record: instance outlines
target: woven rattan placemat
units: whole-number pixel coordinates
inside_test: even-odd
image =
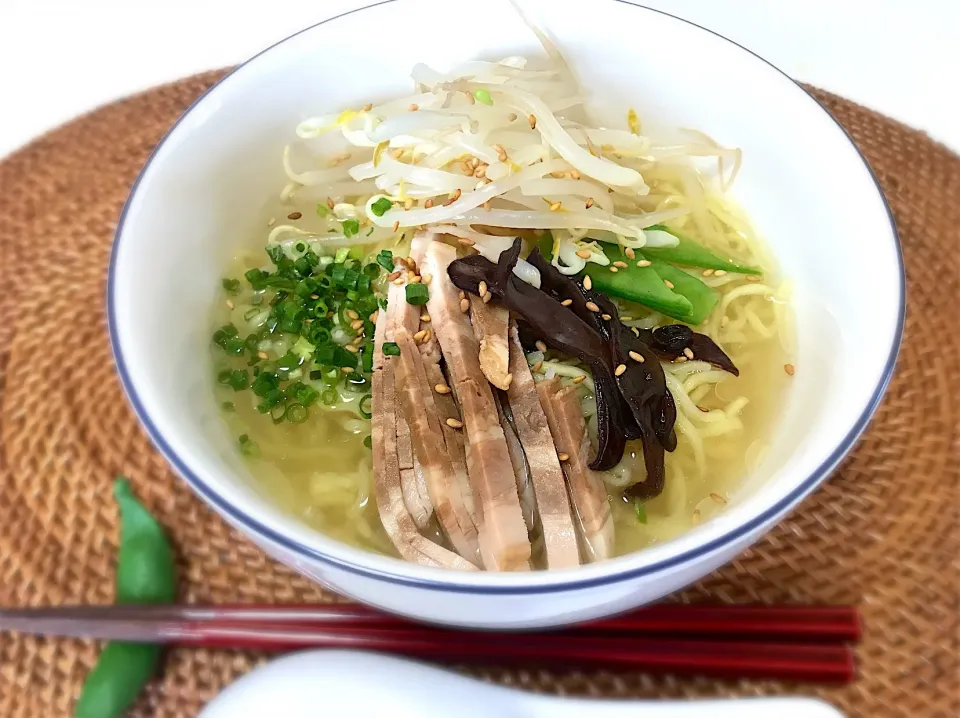
[[[184,599],[191,601],[324,602],[335,598],[269,559],[210,512],[167,467],[141,431],[120,389],[109,352],[104,312],[105,275],[115,223],[129,188],[152,148],[190,102],[220,76],[214,72],[161,87],[98,110],[55,131],[0,162],[0,396],[0,606],[110,601],[118,525],[109,485],[117,472],[133,477],[137,492],[168,528],[180,550]],[[960,715],[958,482],[957,399],[960,395],[958,259],[960,252],[960,159],[921,134],[839,98],[815,90],[816,95],[852,135],[873,166],[895,214],[906,256],[909,292],[906,335],[895,379],[869,432],[837,474],[773,532],[736,561],[675,598],[682,600],[860,603],[866,621],[865,639],[859,650],[861,676],[854,686],[837,688],[662,678],[638,675],[487,668],[468,670],[487,679],[537,690],[617,697],[817,693],[857,716],[953,717]],[[98,648],[91,642],[0,636],[0,715],[4,718],[54,718],[68,715]],[[195,716],[203,704],[262,657],[232,651],[173,650],[162,676],[150,686],[132,715],[154,717]],[[824,191],[842,191],[825,178]]]

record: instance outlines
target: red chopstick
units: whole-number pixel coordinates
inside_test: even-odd
[[[860,638],[860,623],[855,607],[828,607],[667,605],[649,607],[623,616],[550,632],[518,634],[452,630],[415,624],[352,603],[308,606],[69,606],[50,608],[0,610],[0,630],[198,646],[278,650],[307,647],[358,648],[445,662],[485,662],[591,667],[729,678],[755,678],[842,683],[854,679],[853,650],[844,643]]]
[[[690,636],[741,639],[759,638],[793,641],[859,641],[863,633],[858,612],[854,606],[801,606],[664,604],[647,607],[616,617],[573,625],[561,630],[575,630],[599,633]],[[252,605],[184,606],[173,607],[171,617],[188,620],[239,623],[295,624],[305,626],[322,625],[390,626],[407,627],[418,624],[356,604],[321,604],[317,605]]]

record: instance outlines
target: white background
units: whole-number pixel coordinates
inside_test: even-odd
[[[347,10],[370,4],[372,0],[281,0],[253,2],[229,0],[0,0],[0,157],[35,136],[101,104],[142,89],[200,71],[235,64],[300,29]],[[960,0],[645,0],[643,4],[678,15],[721,33],[761,55],[795,77],[833,91],[924,130],[960,152]],[[586,18],[590,5],[601,0],[582,0]],[[479,9],[483,0],[474,0],[467,5]],[[451,11],[459,4],[468,0],[451,0]]]

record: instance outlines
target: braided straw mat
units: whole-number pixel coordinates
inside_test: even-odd
[[[152,148],[189,103],[221,75],[208,72],[99,109],[55,131],[0,162],[0,265],[6,283],[0,301],[0,606],[111,602],[118,530],[110,486],[115,473],[131,476],[138,494],[168,529],[180,551],[183,598],[192,602],[319,602],[337,599],[268,558],[209,511],[169,469],[140,429],[116,379],[105,328],[104,287],[113,230],[128,190]],[[960,715],[957,409],[960,344],[957,319],[960,240],[960,159],[923,135],[842,99],[815,90],[816,95],[852,135],[873,166],[896,216],[906,255],[909,295],[906,335],[895,379],[869,432],[839,471],[785,522],[737,560],[674,598],[685,601],[857,603],[863,610],[866,637],[858,650],[861,675],[852,687],[823,688],[763,682],[725,682],[618,674],[484,668],[463,669],[485,679],[535,690],[610,697],[697,696],[815,693],[857,716],[954,717]],[[91,642],[2,635],[0,639],[0,717],[42,718],[68,715],[99,649]],[[172,650],[162,675],[150,685],[130,715],[141,717],[193,716],[228,683],[264,657],[230,650]]]

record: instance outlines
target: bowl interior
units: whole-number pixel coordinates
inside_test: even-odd
[[[465,60],[541,54],[535,39],[504,0],[482,4],[423,0],[384,3],[305,30],[242,66],[192,108],[155,152],[128,203],[118,236],[110,277],[111,327],[121,374],[140,416],[170,461],[205,497],[239,521],[333,559],[388,573],[477,584],[541,584],[572,579],[572,572],[455,576],[364,553],[320,535],[277,510],[250,478],[218,414],[208,350],[212,307],[226,263],[240,245],[266,241],[255,234],[260,207],[286,183],[280,163],[283,145],[295,139],[294,127],[303,118],[411,91],[410,68],[419,61],[443,69]],[[626,557],[579,569],[577,577],[651,565],[715,542],[734,532],[769,524],[816,483],[851,443],[887,374],[900,327],[901,273],[897,245],[885,205],[862,159],[833,120],[806,94],[775,69],[727,40],[675,18],[622,2],[570,3],[527,0],[524,4],[562,50],[589,96],[593,115],[611,126],[624,126],[626,109],[635,106],[645,124],[699,128],[724,145],[743,148],[744,163],[733,194],[749,213],[794,291],[798,369],[783,403],[766,460],[725,513],[673,541]]]

